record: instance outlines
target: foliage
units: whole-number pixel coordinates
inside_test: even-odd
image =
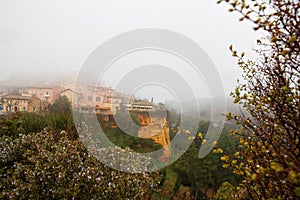
[[[238,185],[240,180],[239,176],[234,175],[231,170],[223,168],[223,164],[220,160],[220,157],[217,153],[222,149],[226,150],[232,156],[236,150],[237,144],[237,140],[230,137],[229,133],[230,128],[237,127],[226,123],[218,142],[215,147],[213,152],[209,153],[205,158],[199,160],[199,148],[201,148],[201,144],[202,138],[205,134],[209,126],[209,122],[200,121],[198,131],[200,132],[201,138],[197,137],[195,138],[193,143],[183,155],[174,163],[166,169],[170,168],[175,171],[178,175],[180,184],[190,187],[192,192],[191,196],[198,199],[206,196],[203,194],[201,194],[201,190],[206,191],[210,190],[213,194],[220,187],[223,182],[227,181],[234,185]],[[178,192],[179,197],[180,196],[181,192]]]
[[[49,107],[49,111],[55,113],[57,113],[70,112],[71,108],[71,104],[66,96],[60,96],[59,98],[55,100],[55,102],[51,105]]]
[[[176,191],[178,190],[179,184],[178,174],[173,170],[170,168],[166,168],[164,171],[164,178],[163,185],[159,188],[157,192],[154,193],[151,199],[154,200],[168,200],[175,195]]]
[[[22,125],[23,124],[22,120],[19,119],[19,116],[15,115],[14,115],[10,118],[0,118],[0,138],[4,136],[13,137],[17,137],[20,133],[24,133],[25,131],[25,130]]]
[[[39,132],[43,130],[44,128],[48,128],[54,131],[59,132],[63,130],[67,130],[75,134],[76,131],[74,127],[72,115],[70,112],[54,113],[46,113],[42,114],[32,113],[24,113],[18,112],[20,113],[14,113],[9,117],[0,119],[0,137],[6,136],[16,138],[14,137],[19,137],[19,134],[26,134],[30,133]]]
[[[195,198],[191,193],[190,188],[185,186],[181,185],[179,188],[178,192],[174,195],[173,200],[179,200],[183,199],[188,200],[194,200]]]
[[[43,132],[23,135],[15,139],[6,137],[0,143],[0,198],[3,199],[102,199],[121,199],[125,198],[136,199],[149,199],[159,184],[160,179],[160,175],[156,173],[145,173],[141,174],[125,173],[111,169],[100,162],[88,153],[81,142],[77,139],[69,138],[69,134],[65,132],[57,133],[43,131]],[[102,155],[109,157],[114,150],[102,151]]]
[[[158,173],[145,173],[137,174],[120,172],[107,167],[86,151],[81,141],[79,141],[77,130],[75,128],[71,112],[57,110],[57,112],[39,113],[16,113],[9,117],[0,119],[0,180],[0,199],[73,199],[102,199],[106,198],[111,199],[135,198],[140,199],[149,199],[159,184],[162,176]],[[118,161],[117,155],[122,157],[123,148],[107,148],[105,149],[97,149],[97,153],[107,160],[111,160]],[[114,138],[119,145],[129,142],[130,146],[137,146],[135,142],[125,137],[116,137],[122,133],[119,129],[109,129],[108,134]],[[150,148],[158,146],[151,141],[144,139],[141,144]],[[129,167],[138,168],[131,159],[127,159],[122,163]],[[148,159],[142,157],[138,159]],[[62,130],[68,130],[67,133]],[[113,133],[109,131],[114,130]]]
[[[256,41],[258,46],[256,51],[259,57],[258,61],[248,60],[244,58],[245,53],[240,54],[230,46],[231,54],[238,59],[238,64],[243,71],[243,81],[239,82],[235,90],[231,95],[234,99],[235,103],[239,104],[247,111],[247,115],[242,113],[237,115],[227,114],[228,120],[233,119],[242,126],[241,130],[232,131],[232,134],[238,135],[240,139],[240,147],[233,157],[225,155],[221,159],[226,162],[225,167],[230,166],[235,172],[243,177],[243,182],[247,188],[251,199],[295,199],[300,197],[300,157],[299,153],[300,119],[300,72],[299,68],[300,62],[300,31],[299,0],[280,0],[258,1],[232,0],[220,0],[219,2],[226,1],[230,6],[230,11],[234,11],[239,12],[242,16],[239,20],[247,20],[253,22],[255,30],[260,30],[267,36]]]
[[[151,152],[152,152],[161,148],[163,147],[161,145],[156,143],[152,140],[151,139],[134,137],[125,133],[121,130],[117,128],[114,129],[110,128],[105,131],[105,134],[109,139],[111,141],[117,146],[124,148],[128,147],[136,152],[144,153]]]
[[[231,200],[235,198],[235,193],[234,188],[230,183],[226,182],[224,182],[218,190],[216,195],[215,200]]]

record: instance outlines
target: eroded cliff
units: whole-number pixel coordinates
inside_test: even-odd
[[[138,137],[143,138],[147,138],[151,139],[155,142],[163,146],[163,153],[159,160],[165,162],[169,162],[170,156],[171,156],[170,151],[168,144],[170,143],[170,139],[169,124],[165,117],[163,116],[158,116],[160,115],[150,117],[147,112],[140,112],[136,113],[136,119],[141,126],[138,132]]]

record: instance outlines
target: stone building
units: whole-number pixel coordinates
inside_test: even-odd
[[[2,101],[3,113],[12,112],[37,112],[45,110],[47,110],[47,104],[44,103],[46,102],[41,100],[35,96],[31,96],[13,95],[6,95],[2,97]]]
[[[30,86],[19,90],[19,93],[24,96],[24,95],[35,96],[41,100],[47,102],[47,104],[52,104],[56,101],[55,100],[59,98],[61,91],[65,90],[64,89],[63,87],[59,86],[50,86],[46,85],[48,86]]]

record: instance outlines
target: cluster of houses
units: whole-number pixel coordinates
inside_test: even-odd
[[[52,104],[61,96],[66,96],[72,104],[72,107],[82,112],[96,111],[97,114],[110,115],[114,114],[124,106],[127,110],[132,110],[147,111],[153,109],[153,103],[147,102],[135,101],[134,97],[116,92],[113,88],[98,86],[81,85],[75,89],[75,82],[71,82],[60,85],[35,86],[21,87],[18,90],[8,94],[0,93],[0,110],[2,113],[23,112],[46,112],[51,104]]]

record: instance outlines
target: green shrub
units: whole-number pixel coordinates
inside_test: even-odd
[[[100,199],[122,199],[126,198],[133,199],[149,199],[157,187],[161,178],[158,173],[144,173],[142,174],[126,173],[111,169],[100,162],[88,153],[81,142],[77,139],[70,139],[67,132],[56,133],[44,131],[39,133],[22,134],[16,139],[4,137],[0,143],[0,199]],[[101,151],[101,155],[108,158],[115,149]]]

